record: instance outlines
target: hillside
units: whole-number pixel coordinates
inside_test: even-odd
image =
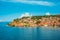
[[[39,26],[39,27],[43,26],[47,26],[54,27],[59,26],[60,28],[60,15],[46,15],[42,16],[37,16],[25,17],[15,19],[7,25],[10,26],[22,27],[35,27]]]

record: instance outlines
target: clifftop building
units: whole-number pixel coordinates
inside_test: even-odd
[[[32,15],[27,12],[23,14],[22,13],[21,18],[24,17],[31,17]]]
[[[48,13],[47,11],[46,15],[50,15],[49,11]]]

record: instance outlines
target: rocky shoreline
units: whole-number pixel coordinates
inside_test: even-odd
[[[50,27],[48,26],[53,27],[59,26],[60,28],[60,15],[45,15],[43,16],[37,16],[25,17],[14,19],[12,22],[8,23],[8,26],[12,26],[16,27],[14,26],[19,27],[38,27],[39,25],[39,27],[43,26],[47,26]]]

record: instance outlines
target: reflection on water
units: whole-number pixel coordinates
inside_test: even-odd
[[[24,40],[31,40],[33,39],[36,40],[37,39],[37,36],[36,33],[37,33],[37,31],[33,29],[36,29],[36,28],[22,28],[22,31],[21,31],[21,29],[20,29],[20,32],[23,32],[19,34],[22,35],[22,37]],[[23,35],[22,35],[23,34]]]
[[[59,40],[60,38],[60,29],[54,28],[56,29],[52,28],[54,29],[51,28],[47,28],[37,27],[34,28],[30,27],[22,27],[24,28],[20,27],[9,27],[2,24],[4,23],[0,23],[0,40]],[[6,23],[5,22],[5,24],[6,24]],[[1,27],[1,25],[2,25],[2,26]]]

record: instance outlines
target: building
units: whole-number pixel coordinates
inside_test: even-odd
[[[26,12],[27,13],[22,14],[20,18],[25,17],[31,17],[32,15],[30,13]]]

